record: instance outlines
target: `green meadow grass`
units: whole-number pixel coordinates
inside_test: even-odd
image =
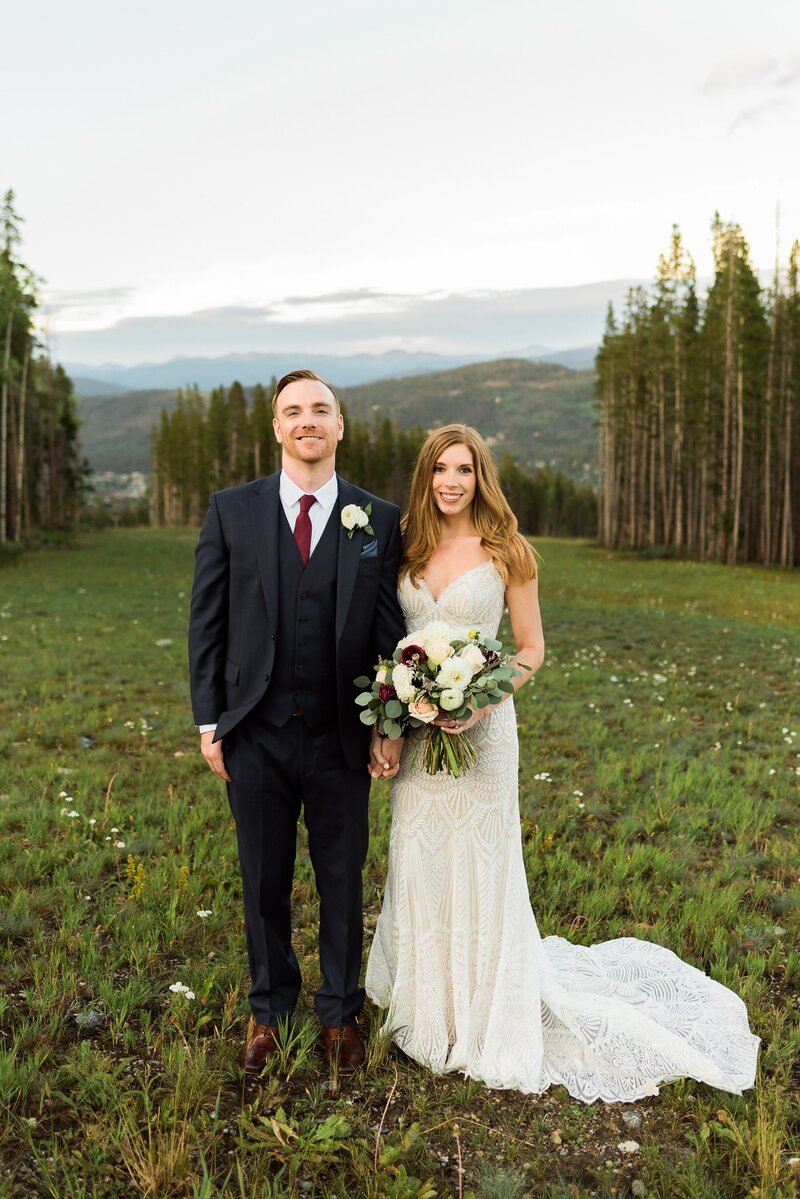
[[[519,698],[523,838],[532,899],[543,934],[560,933],[586,944],[622,934],[656,939],[741,994],[763,1043],[757,1086],[740,1099],[685,1080],[634,1106],[641,1126],[628,1126],[623,1107],[577,1104],[559,1087],[538,1098],[493,1091],[457,1076],[434,1077],[408,1061],[380,1037],[380,1013],[367,1013],[369,1068],[343,1083],[323,1063],[311,999],[318,980],[315,891],[303,849],[295,882],[296,942],[306,986],[295,1024],[285,1031],[285,1051],[261,1080],[243,1082],[235,1062],[247,1020],[247,986],[234,833],[225,795],[200,759],[188,704],[184,644],[196,532],[140,529],[86,538],[74,549],[31,554],[0,572],[0,1196],[336,1196],[411,1199],[464,1195],[497,1199],[644,1194],[702,1199],[755,1195],[789,1199],[798,1180],[800,816],[800,574],[639,560],[578,543],[542,541],[541,595],[548,651],[546,665]],[[368,935],[379,911],[389,826],[388,790],[372,790],[372,841],[366,875]],[[633,1138],[641,1148],[628,1157],[617,1146]],[[193,1000],[168,988],[178,981],[195,993]],[[75,1020],[99,1012],[99,1029]]]

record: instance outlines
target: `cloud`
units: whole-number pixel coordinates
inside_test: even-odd
[[[771,57],[747,55],[728,58],[718,62],[712,69],[701,90],[708,92],[715,92],[739,90],[768,81],[775,82],[775,77],[780,68],[780,60]]]
[[[342,290],[317,296],[292,296],[283,298],[281,303],[286,306],[299,306],[333,304],[372,303],[376,301],[395,301],[408,298],[395,293],[379,292],[369,288],[358,288],[360,289]]]
[[[794,86],[800,82],[800,51],[786,59],[782,66],[782,74],[776,79],[776,85],[780,87]]]
[[[758,104],[742,110],[730,125],[727,133],[732,134],[741,127],[759,120],[770,112],[791,107],[789,100],[777,99],[768,99]]]
[[[634,280],[618,280],[575,287],[394,296],[391,311],[375,306],[319,303],[313,296],[288,319],[281,303],[260,307],[222,307],[181,315],[124,317],[101,329],[63,329],[55,334],[57,355],[67,361],[90,364],[164,361],[179,356],[215,356],[243,353],[343,354],[428,349],[444,354],[493,354],[538,347],[556,349],[593,344],[601,337],[608,300],[620,306]]]
[[[136,294],[137,288],[130,286],[116,286],[106,288],[79,290],[55,290],[46,289],[44,293],[44,302],[49,312],[54,314],[79,309],[93,309],[127,302]]]

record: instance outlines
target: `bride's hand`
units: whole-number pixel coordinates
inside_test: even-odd
[[[469,729],[481,719],[487,710],[487,708],[473,710],[469,718],[462,720],[457,720],[450,716],[441,716],[436,718],[433,723],[447,733],[453,735],[460,735]]]

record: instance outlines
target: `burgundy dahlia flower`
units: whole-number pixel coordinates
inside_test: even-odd
[[[417,645],[408,645],[402,649],[400,656],[400,661],[403,665],[412,666],[427,657],[425,650],[421,647]]]

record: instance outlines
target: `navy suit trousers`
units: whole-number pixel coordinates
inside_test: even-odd
[[[250,1003],[256,1022],[271,1025],[292,1013],[301,988],[301,976],[291,937],[291,897],[298,821],[302,807],[320,905],[319,950],[322,981],[314,1002],[323,1027],[351,1024],[363,1005],[364,992],[359,983],[363,936],[362,873],[368,846],[368,801],[370,778],[365,765],[354,771],[345,761],[337,728],[312,731],[298,715],[280,728],[266,722],[256,709],[222,740],[225,763],[232,780],[227,791],[236,826],[243,890],[246,936],[251,978]]]

